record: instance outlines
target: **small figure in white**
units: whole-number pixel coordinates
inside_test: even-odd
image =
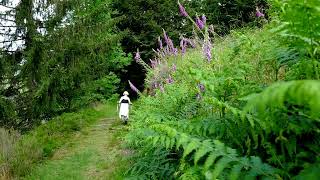
[[[123,94],[123,95],[120,99],[118,103],[117,109],[119,109],[120,107],[119,114],[119,118],[124,122],[122,123],[127,124],[127,122],[129,118],[129,108],[131,104],[132,106],[132,104],[129,97],[128,96],[129,94],[126,90]]]

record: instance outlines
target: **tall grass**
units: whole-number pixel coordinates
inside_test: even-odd
[[[61,116],[57,117],[27,133],[21,136],[14,132],[9,132],[8,130],[0,129],[0,146],[0,160],[1,174],[2,178],[15,177],[22,177],[30,173],[30,172],[34,166],[40,163],[44,160],[51,157],[56,150],[63,145],[68,142],[71,136],[78,132],[83,128],[91,124],[104,117],[115,117],[115,111],[111,104],[106,105],[99,105],[96,107],[84,109],[78,112],[72,113],[66,113]]]

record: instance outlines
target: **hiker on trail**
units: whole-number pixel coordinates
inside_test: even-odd
[[[129,94],[126,90],[123,94],[123,95],[120,99],[118,103],[118,108],[117,106],[118,110],[120,107],[119,114],[119,118],[126,124],[129,118],[129,106],[132,104],[129,97],[128,96]]]

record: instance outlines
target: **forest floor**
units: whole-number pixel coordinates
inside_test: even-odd
[[[121,147],[121,142],[123,137],[127,131],[127,126],[122,124],[115,114],[111,115],[109,113],[105,118],[101,119],[91,126],[85,128],[74,135],[67,144],[55,152],[52,158],[51,158],[44,163],[33,170],[29,176],[25,178],[31,180],[40,179],[49,180],[74,179],[78,180],[93,179],[121,179],[121,175],[119,175],[119,169],[126,166],[126,162],[123,158],[131,152]]]

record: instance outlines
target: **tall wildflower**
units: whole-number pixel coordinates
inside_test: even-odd
[[[264,17],[265,15],[260,11],[258,7],[256,7],[256,16],[259,17]]]
[[[169,76],[166,81],[167,81],[168,84],[173,84],[174,82],[173,78],[172,78],[170,74]]]
[[[195,21],[198,28],[202,30],[205,26],[204,22],[197,16],[196,19],[196,21]]]
[[[206,23],[206,16],[203,14],[201,18],[202,21],[205,26]]]
[[[167,35],[166,31],[163,29],[164,39],[167,44],[168,44],[169,38]]]
[[[203,52],[203,54],[206,58],[208,61],[209,62],[211,61],[212,57],[211,51],[212,49],[212,45],[209,39],[205,40],[205,41],[202,48]]]
[[[141,93],[133,84],[133,82],[132,84],[130,80],[128,81],[131,89],[135,92],[139,94]]]
[[[193,40],[189,39],[185,39],[186,44],[188,45],[189,44],[192,48],[196,48],[196,42]]]
[[[150,59],[151,66],[154,70],[155,69],[157,65],[157,61],[156,60],[152,60]]]
[[[138,50],[135,54],[135,58],[134,58],[136,62],[139,62],[141,59],[140,52]]]
[[[176,65],[174,63],[172,66],[172,70],[174,73],[177,69]]]
[[[184,54],[186,53],[187,43],[187,41],[185,41],[185,38],[182,38],[182,40],[180,42],[181,53]]]
[[[178,2],[180,13],[182,16],[187,17],[188,15],[188,14],[185,9],[183,5],[178,1]]]

